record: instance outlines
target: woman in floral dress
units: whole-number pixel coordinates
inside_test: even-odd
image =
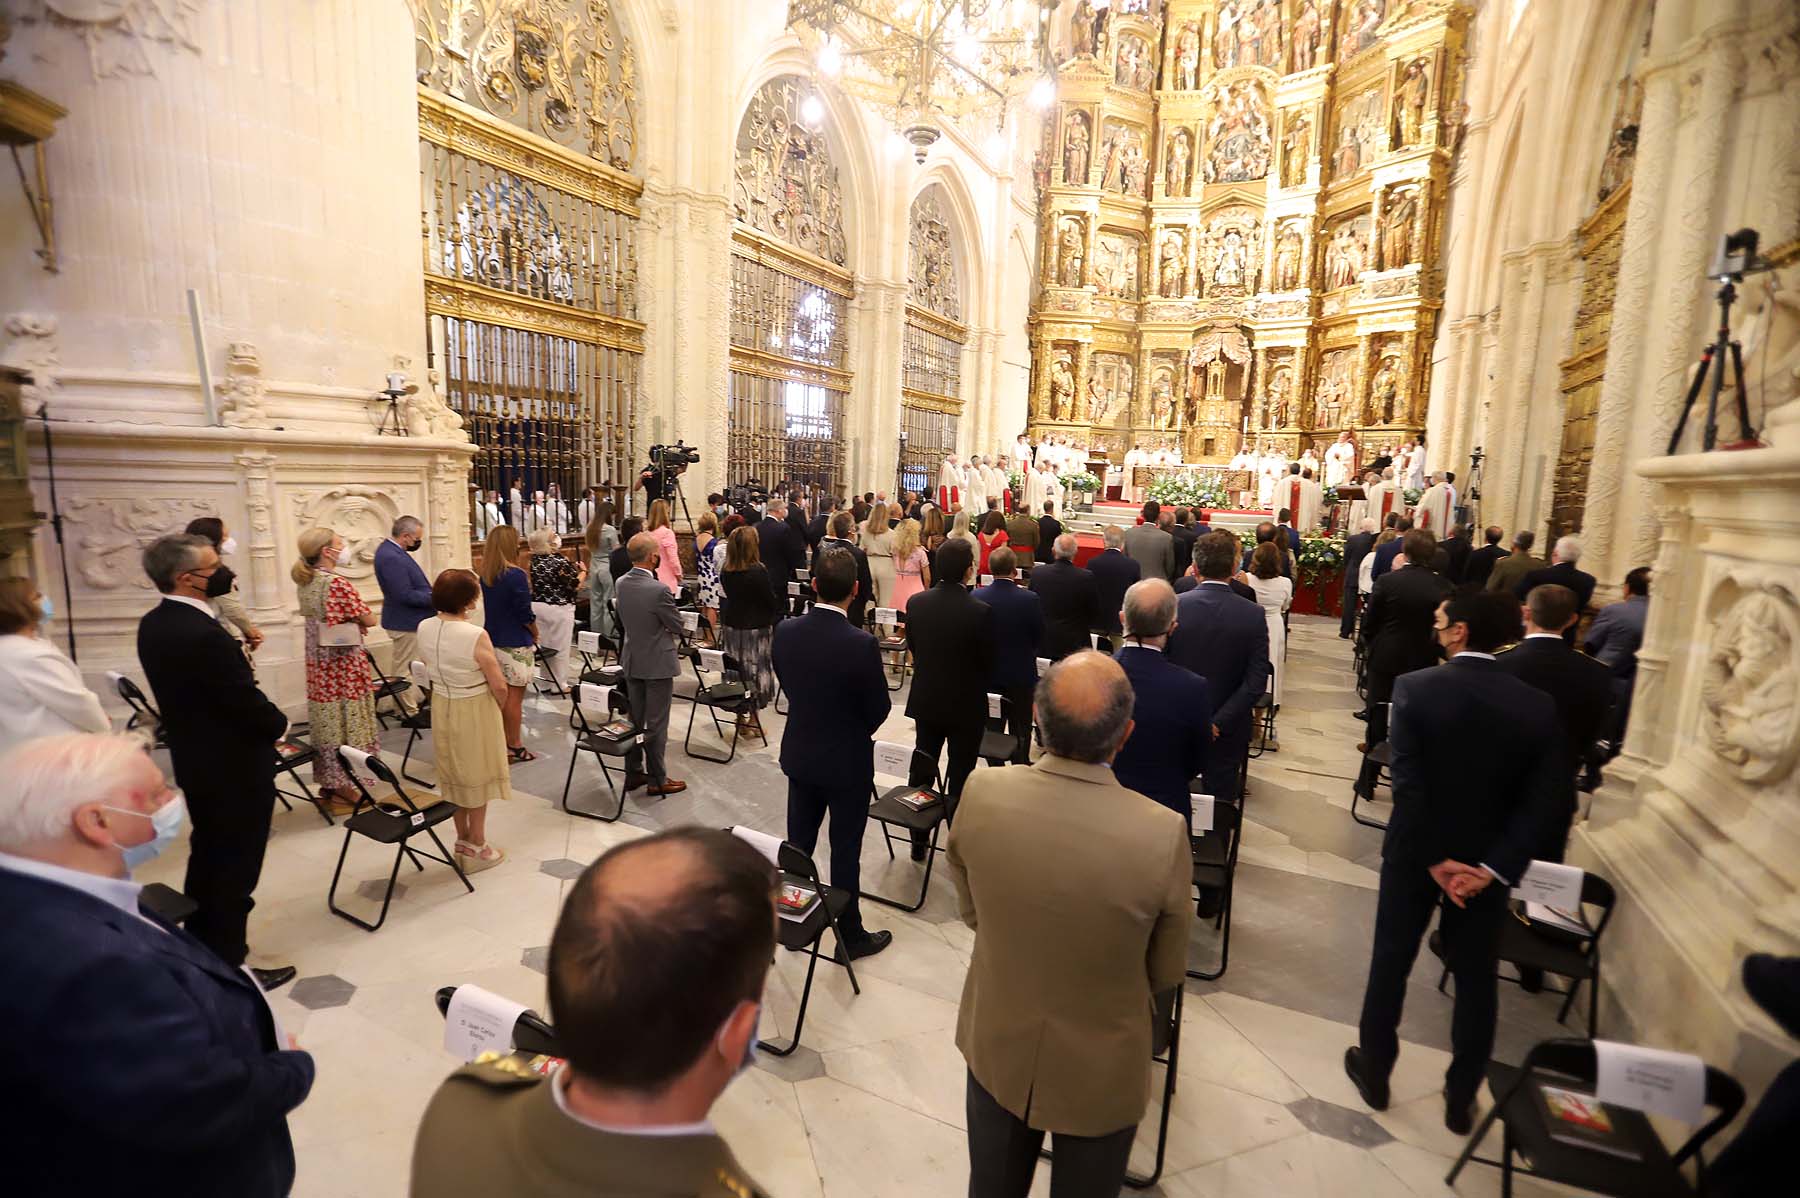
[[[696,522],[695,555],[699,585],[699,605],[706,625],[717,638],[718,612],[723,594],[719,573],[725,559],[725,543],[718,535],[718,519],[712,511],[703,511]]]
[[[300,554],[291,571],[305,628],[306,683],[311,741],[318,752],[313,772],[325,804],[336,812],[353,806],[358,793],[337,757],[338,746],[346,745],[376,754],[380,748],[374,700],[375,680],[362,643],[362,629],[374,626],[378,618],[361,597],[354,585],[334,572],[346,542],[330,528],[315,527],[301,534],[298,544]],[[356,626],[353,640],[342,635],[345,625]],[[322,644],[322,640],[349,640],[343,644]]]

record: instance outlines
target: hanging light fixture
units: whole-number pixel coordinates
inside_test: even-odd
[[[818,74],[836,79],[841,88],[887,111],[896,131],[921,164],[949,121],[998,109],[1003,116],[1008,104],[1029,92],[1033,105],[1046,108],[1054,98],[1054,63],[1050,56],[1048,22],[1058,0],[790,0],[788,26],[814,56]]]

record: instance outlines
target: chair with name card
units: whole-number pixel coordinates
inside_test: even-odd
[[[1589,983],[1588,1039],[1596,1038],[1601,962],[1599,943],[1616,905],[1616,889],[1605,879],[1586,871],[1581,873],[1579,907],[1569,912],[1527,900],[1503,921],[1496,952],[1496,964],[1512,964],[1520,973],[1553,974],[1570,981],[1566,989],[1549,991],[1565,996],[1557,1020],[1564,1023],[1584,982]],[[1443,961],[1445,954],[1440,932],[1434,929],[1427,942],[1430,950]],[[1446,963],[1438,983],[1438,990],[1444,993],[1450,969]],[[1500,980],[1521,984],[1521,977],[1499,974]],[[1597,908],[1598,920],[1590,920],[1587,908]],[[1528,873],[1540,863],[1534,861],[1528,868]]]
[[[905,629],[905,613],[902,609],[878,607],[870,609],[869,619],[878,640],[878,649],[890,678],[888,688],[891,693],[904,687],[910,668],[910,654]],[[891,635],[882,635],[880,630],[885,627],[893,630]]]
[[[275,771],[277,797],[285,809],[293,810],[288,798],[301,799],[312,805],[329,826],[335,823],[326,805],[320,803],[301,771],[302,767],[311,766],[318,760],[317,748],[300,734],[290,730],[274,747],[276,756]],[[284,773],[299,788],[298,792],[285,788],[282,781]]]
[[[554,659],[556,650],[547,650],[540,644],[533,644],[534,671],[532,681],[534,692],[539,695],[549,694],[558,697],[564,697],[567,693],[557,679]]]
[[[569,767],[560,803],[566,813],[602,822],[614,822],[622,816],[626,793],[622,785],[615,783],[606,760],[610,757],[622,762],[639,743],[640,735],[626,708],[625,693],[614,687],[602,687],[592,683],[577,683],[571,698],[574,735]],[[609,815],[580,810],[569,805],[569,796],[577,757],[584,751],[594,756],[609,790],[617,800],[615,811]],[[626,771],[621,763],[621,777]]]
[[[696,678],[693,695],[681,696],[691,701],[690,716],[683,744],[684,752],[691,757],[723,764],[734,760],[740,737],[747,730],[738,717],[751,717],[755,733],[766,741],[748,686],[741,678],[736,662],[721,650],[697,647],[687,652]],[[706,707],[720,742],[728,745],[728,752],[723,756],[694,751],[690,744],[696,714],[701,707]],[[732,717],[729,735],[719,717],[721,710]],[[716,675],[720,681],[708,683],[708,675]]]
[[[804,616],[816,601],[816,594],[812,589],[809,582],[804,580],[807,576],[803,571],[802,578],[788,581],[786,585],[788,611],[787,616],[792,617]]]
[[[432,726],[431,709],[432,687],[428,671],[423,661],[415,660],[408,663],[408,676],[420,698],[411,714],[405,715],[400,719],[401,726],[410,730],[400,768],[400,777],[428,789],[436,789],[435,784],[410,774],[408,770],[411,752],[414,746]]]
[[[991,692],[986,695],[988,713],[977,755],[991,767],[1000,767],[1010,764],[1020,748],[1019,737],[1007,731],[1012,711],[1012,700],[1007,696]]]
[[[537,1012],[527,1009],[518,1015],[512,1029],[511,1036],[513,1051],[530,1056],[542,1056],[563,1059],[564,1053],[552,1024]],[[434,998],[441,1015],[448,1016],[451,1003],[460,986],[444,986],[437,989]]]
[[[376,683],[373,698],[375,712],[383,730],[388,728],[387,718],[381,711],[380,704],[385,700],[393,702],[397,717],[404,719],[407,710],[398,697],[412,689],[412,684],[408,678],[390,676],[383,672],[377,660],[365,646],[362,651],[368,663]]]
[[[1647,1087],[1620,1086],[1616,1094],[1601,1073],[1628,1074],[1633,1057],[1650,1057],[1636,1046],[1570,1039],[1546,1040],[1533,1047],[1519,1067],[1490,1061],[1487,1081],[1497,1101],[1475,1127],[1444,1183],[1449,1187],[1471,1161],[1501,1169],[1501,1195],[1511,1198],[1515,1174],[1616,1198],[1690,1198],[1707,1193],[1703,1148],[1713,1135],[1731,1123],[1745,1103],[1745,1089],[1732,1076],[1695,1058],[1657,1053],[1653,1066],[1661,1083],[1680,1073],[1693,1080],[1700,1101],[1688,1118],[1674,1119]],[[1647,1114],[1653,1112],[1697,1128],[1672,1155]],[[1500,1159],[1476,1156],[1477,1149],[1496,1120],[1502,1127]],[[1697,1121],[1709,1107],[1718,1112],[1702,1124]],[[1692,1179],[1683,1171],[1692,1161]],[[1609,1070],[1603,1061],[1619,1062]]]
[[[1354,821],[1365,826],[1385,831],[1388,825],[1386,820],[1375,818],[1358,809],[1370,807],[1375,801],[1374,794],[1385,783],[1391,790],[1393,751],[1391,742],[1384,739],[1368,746],[1364,754],[1364,767],[1359,773],[1359,780],[1354,784],[1350,813]],[[1362,790],[1360,779],[1366,776],[1370,781],[1370,793],[1366,796]],[[1384,703],[1380,706],[1391,708],[1391,703]]]
[[[874,746],[875,775],[899,778],[903,784],[882,789],[872,781],[869,818],[880,824],[890,860],[896,860],[892,827],[906,830],[905,842],[910,843],[910,834],[915,831],[928,834],[929,841],[918,898],[911,905],[863,889],[862,897],[909,912],[917,912],[925,902],[936,854],[942,851],[938,844],[940,829],[948,819],[948,803],[937,761],[916,748],[888,741],[877,741]],[[917,786],[906,782],[918,764],[926,765],[931,776],[929,786]]]
[[[804,951],[810,956],[798,1004],[792,1036],[783,1047],[773,1040],[759,1039],[756,1047],[774,1056],[790,1056],[799,1045],[817,964],[822,958],[845,969],[854,994],[861,994],[850,957],[841,950],[827,958],[820,951],[824,933],[830,929],[840,947],[844,941],[838,919],[853,899],[851,894],[824,884],[812,857],[785,840],[740,825],[726,830],[762,851],[780,872],[784,898],[794,886],[811,892],[818,897],[798,912],[789,912],[778,902],[777,944],[791,951]]]
[[[1221,937],[1217,969],[1209,971],[1187,969],[1187,976],[1202,980],[1217,980],[1228,967],[1233,897],[1242,821],[1242,799],[1209,798],[1201,793],[1201,779],[1195,778],[1191,784],[1193,806],[1190,829],[1190,842],[1192,857],[1192,882],[1197,894],[1197,906],[1203,910],[1205,891],[1219,892],[1219,905],[1212,922]]]
[[[129,732],[142,727],[150,734],[153,748],[166,748],[160,714],[142,690],[132,679],[117,671],[108,671],[106,675],[113,685],[121,700],[127,705],[131,712],[123,730]]]
[[[442,799],[421,809],[404,790],[399,779],[380,757],[348,746],[338,747],[339,761],[359,792],[354,812],[345,820],[346,835],[328,891],[328,908],[331,912],[371,932],[378,930],[387,917],[402,860],[410,859],[417,870],[423,871],[422,857],[448,864],[470,893],[475,889],[452,852],[444,846],[435,828],[452,817],[459,808]],[[337,906],[335,896],[352,839],[360,835],[382,845],[394,845],[395,854],[377,920],[373,924]],[[365,771],[392,788],[395,800],[379,804],[362,781],[361,773]],[[438,849],[436,854],[410,846],[409,839],[422,834],[428,836]]]
[[[618,642],[588,630],[576,633],[576,652],[582,662],[575,685],[588,684],[604,687],[622,686],[624,682],[624,670],[617,660]],[[605,660],[610,654],[614,659],[610,664]],[[574,728],[574,719],[571,713],[570,726]]]

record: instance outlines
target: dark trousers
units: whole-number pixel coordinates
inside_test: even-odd
[[[1220,735],[1208,745],[1202,777],[1207,793],[1218,799],[1238,799],[1241,778],[1251,734],[1251,722],[1246,720],[1241,724],[1221,728]]]
[[[243,965],[247,954],[247,924],[268,841],[274,800],[273,757],[267,774],[234,787],[209,761],[184,761],[185,753],[175,764],[176,781],[184,793],[192,825],[190,849],[183,889],[200,906],[185,924],[187,930],[232,967]]]
[[[1028,764],[1033,722],[1033,707],[1034,685],[1025,685],[998,690],[1007,703],[1007,716],[1005,730],[1017,740],[1017,748],[1010,761],[1017,764]]]
[[[1366,743],[1371,749],[1388,738],[1388,715],[1395,675],[1371,671],[1368,676],[1367,699]],[[1365,757],[1354,788],[1358,791],[1372,796],[1381,767]]]
[[[817,843],[820,827],[829,812],[830,886],[849,894],[851,902],[840,917],[840,925],[848,936],[863,928],[857,897],[860,892],[860,859],[870,803],[869,785],[823,784],[788,779],[787,841],[811,856]]]
[[[1441,911],[1440,925],[1446,961],[1454,981],[1452,1059],[1446,1078],[1451,1103],[1473,1102],[1492,1050],[1497,1010],[1496,949],[1506,908],[1507,887],[1496,880],[1461,909],[1448,901],[1423,865],[1382,862],[1371,963],[1360,1019],[1359,1039],[1369,1079],[1386,1080],[1400,1050],[1397,1033],[1411,969],[1434,911]]]
[[[947,803],[946,814],[952,820],[966,780],[976,766],[984,722],[962,724],[927,718],[915,719],[916,747],[934,766],[947,742],[948,746],[948,764],[945,778]],[[915,754],[908,780],[910,786],[930,786],[933,779],[919,756]],[[922,846],[929,842],[926,833],[916,830],[911,833],[913,844]]]
[[[1340,619],[1340,636],[1349,637],[1353,634],[1357,620],[1356,602],[1358,597],[1357,580],[1357,572],[1355,568],[1346,568],[1342,598],[1342,613]]]
[[[970,1160],[969,1198],[1022,1198],[1029,1193],[1045,1132],[1031,1127],[1000,1105],[969,1073],[965,1100]],[[1113,1198],[1120,1193],[1136,1131],[1136,1125],[1103,1136],[1087,1137],[1052,1132],[1053,1159],[1050,1190],[1051,1198]]]
[[[665,754],[673,690],[673,678],[648,679],[626,678],[627,699],[633,719],[640,731],[639,745],[628,751],[626,758],[627,774],[649,775],[653,783],[660,786],[666,781]]]

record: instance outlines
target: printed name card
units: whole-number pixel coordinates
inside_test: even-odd
[[[1040,677],[1050,669],[1053,663],[1050,658],[1038,657],[1036,660],[1036,669],[1037,673]]]
[[[616,692],[616,687],[605,686],[586,682],[578,684],[578,700],[582,707],[598,714],[603,720],[610,716],[612,698]]]
[[[994,581],[994,576],[990,573],[984,573],[979,576],[979,585],[984,587],[991,585]]]
[[[408,663],[408,672],[411,680],[415,687],[424,690],[430,688],[430,680],[429,675],[423,662],[416,660]]]
[[[1701,1123],[1705,1097],[1705,1064],[1698,1056],[1654,1048],[1596,1039],[1593,1043],[1596,1056],[1596,1097],[1602,1101],[1669,1117],[1693,1126]]]
[[[739,825],[732,828],[732,834],[740,838],[763,854],[775,867],[780,868],[779,854],[781,838]]]
[[[987,697],[988,715],[990,719],[999,719],[1002,715],[1002,701],[1001,696],[995,693],[989,693]]]
[[[1093,649],[1104,651],[1102,647],[1103,636],[1099,633],[1091,632],[1090,636]]]
[[[787,592],[789,596],[797,597],[802,594],[800,582],[796,581],[791,581],[787,583]]]
[[[897,609],[889,607],[876,607],[874,617],[877,624],[892,625],[898,623],[897,614]]]
[[[582,631],[577,633],[577,643],[578,651],[585,655],[597,655],[601,653],[600,639],[598,634],[590,631]]]
[[[525,1005],[499,996],[477,986],[465,984],[457,987],[450,1000],[445,1017],[445,1049],[461,1060],[468,1063],[487,1050],[506,1054],[513,1049],[513,1033],[517,1018],[527,1010]]]
[[[877,741],[874,745],[874,769],[877,774],[904,779],[909,776],[912,750],[904,745],[893,742]]]
[[[697,650],[699,657],[699,665],[702,672],[713,673],[722,673],[725,668],[725,654],[721,650],[701,648]]]
[[[685,633],[692,635],[698,630],[699,615],[698,611],[685,611],[680,613],[681,622]]]
[[[1190,831],[1194,837],[1202,836],[1212,831],[1214,827],[1214,811],[1215,801],[1214,796],[1197,793],[1190,794],[1191,804]]]
[[[1511,897],[1565,910],[1575,911],[1580,909],[1584,872],[1581,868],[1547,861],[1532,860],[1518,883],[1511,892]]]

